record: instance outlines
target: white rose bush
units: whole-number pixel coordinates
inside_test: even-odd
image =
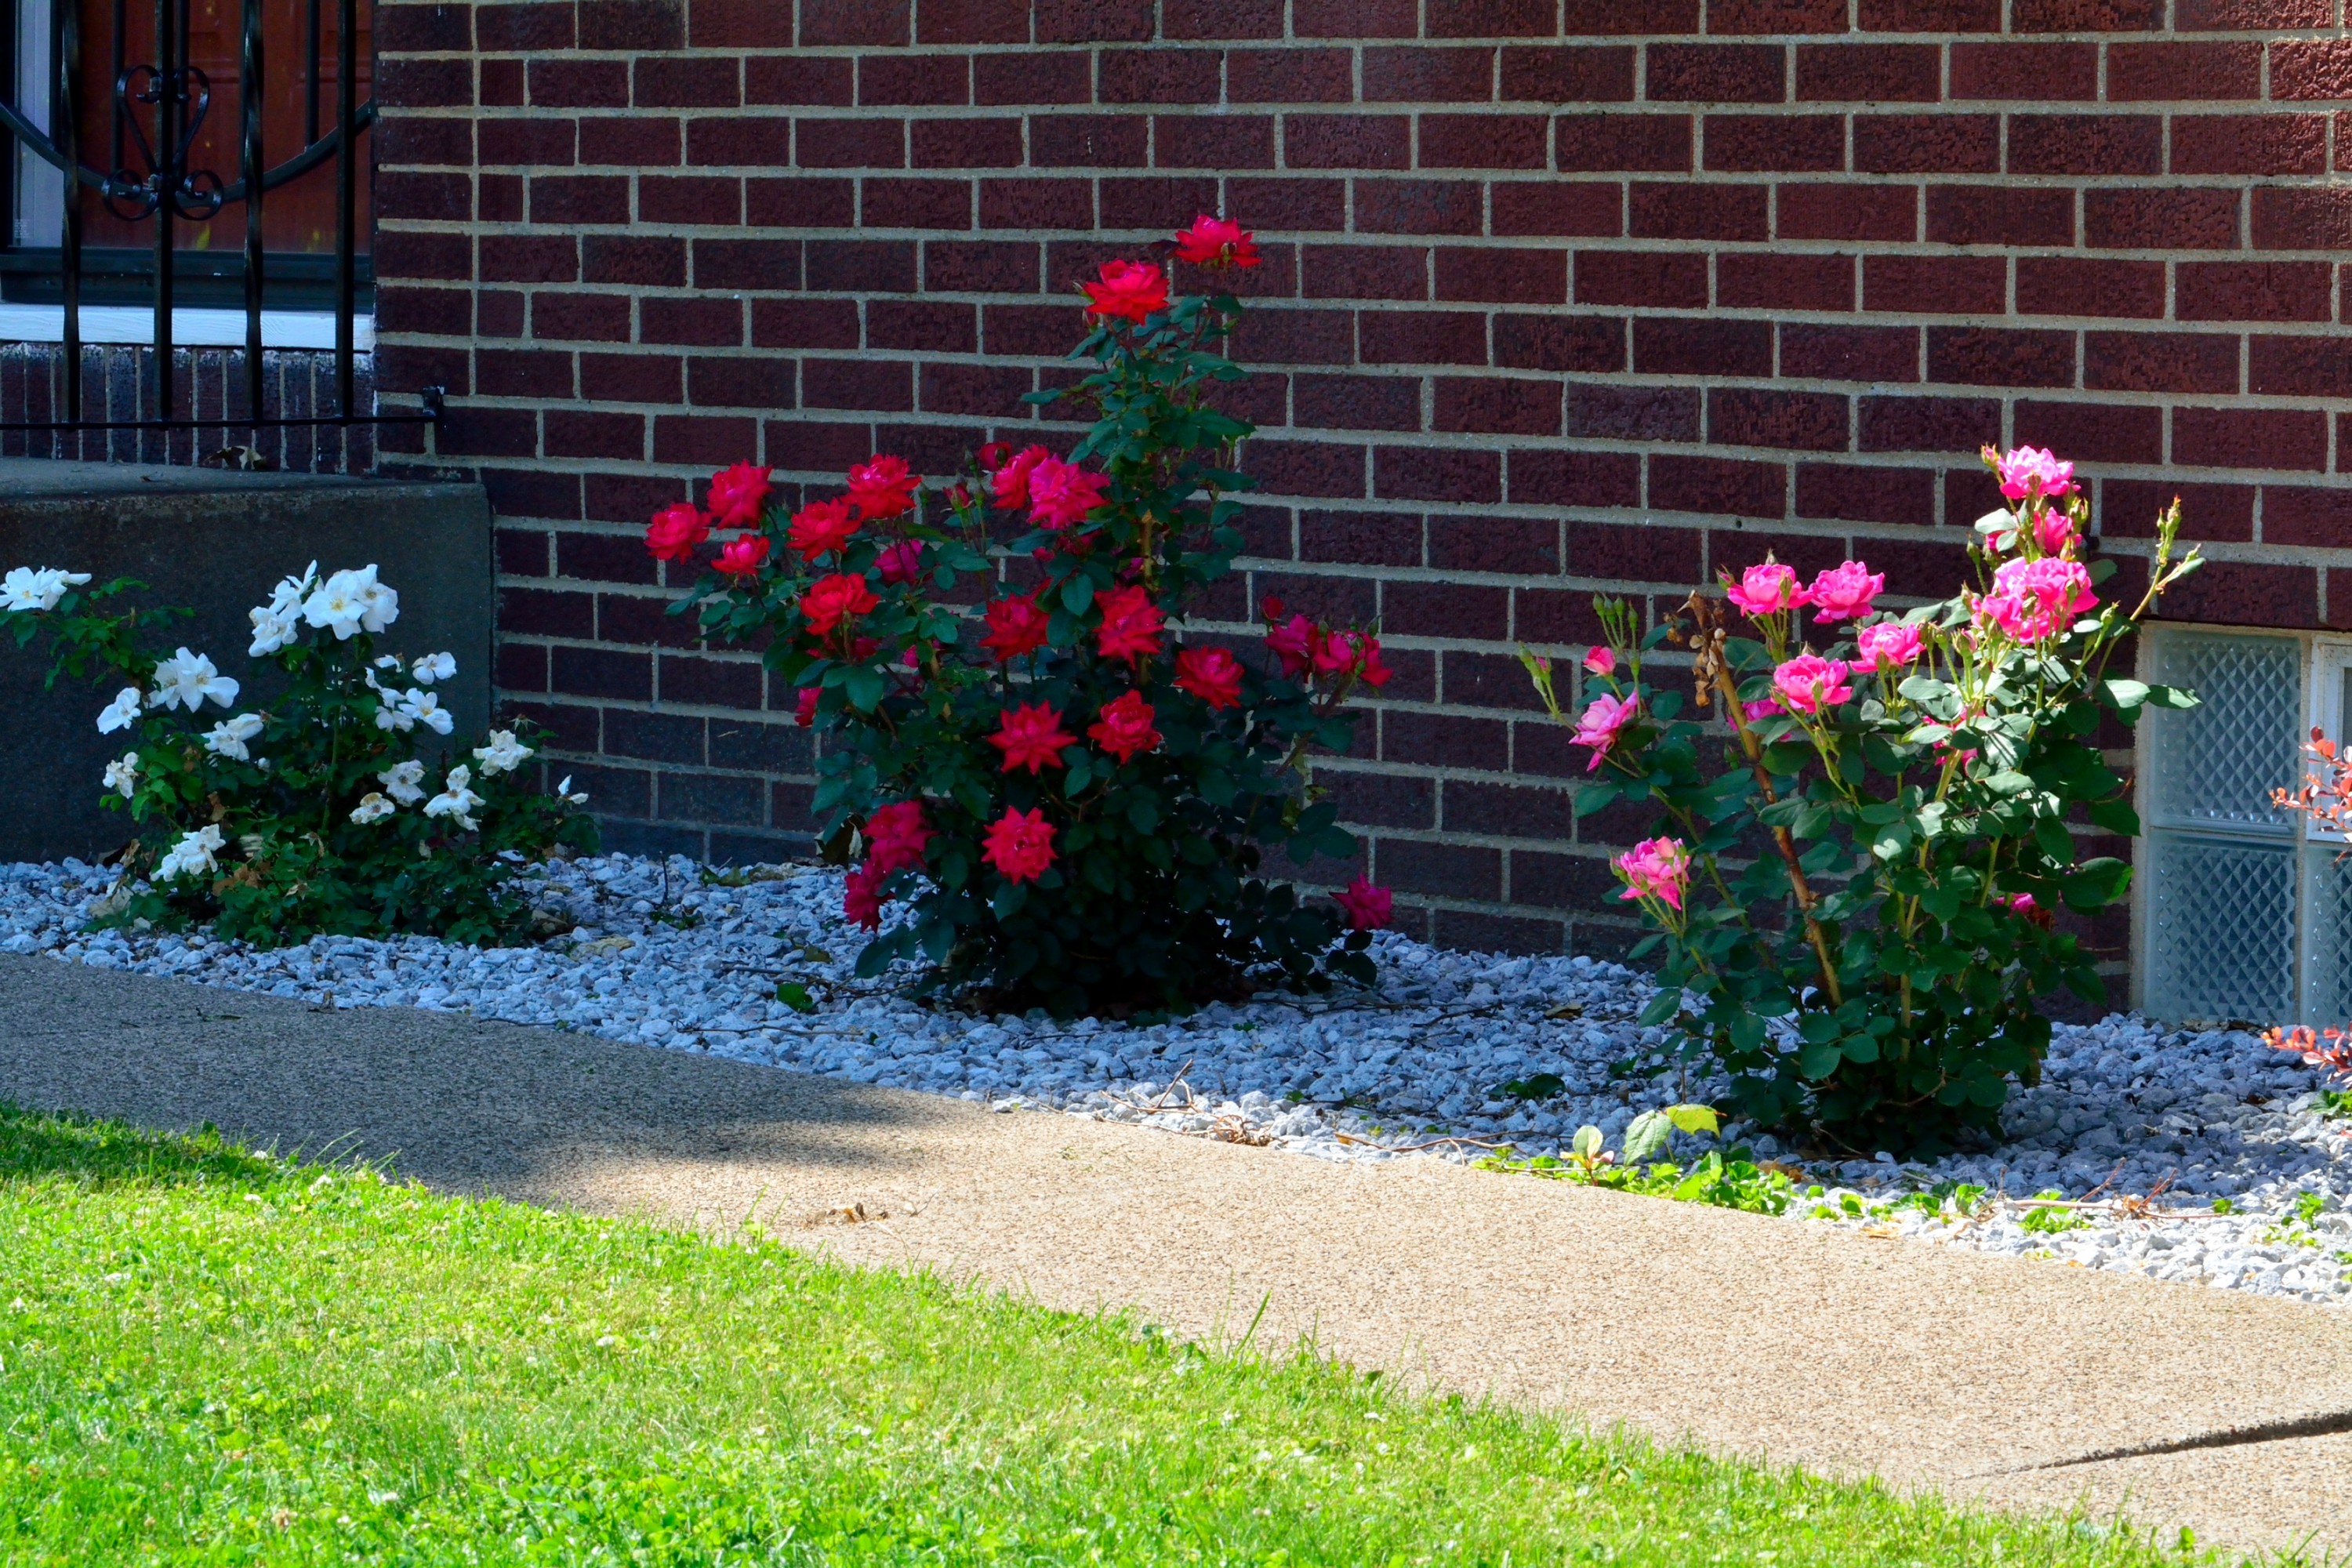
[[[95,717],[98,730],[128,746],[97,781],[106,805],[129,812],[136,836],[122,852],[121,896],[108,900],[113,922],[170,928],[205,924],[222,936],[273,946],[323,933],[373,936],[414,931],[477,943],[526,939],[531,912],[510,881],[521,867],[560,852],[593,849],[596,831],[568,776],[552,790],[540,788],[539,735],[526,721],[462,741],[437,689],[458,668],[452,653],[379,654],[376,639],[399,619],[399,596],[372,564],[320,575],[315,562],[252,609],[248,658],[265,668],[250,682],[224,674],[211,655],[156,634],[190,616],[186,609],[122,605],[145,584],[123,578],[92,589],[90,574],[20,566],[0,576],[0,632],[26,647],[45,637],[53,654],[47,682],[93,680],[114,694]],[[268,703],[239,702],[250,685],[278,692]],[[168,654],[147,652],[150,640],[172,641]]]

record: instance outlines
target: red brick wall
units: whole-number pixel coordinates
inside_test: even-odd
[[[1531,709],[1513,645],[1580,651],[1596,587],[1665,602],[1770,548],[1807,567],[1859,552],[1905,591],[1944,591],[1989,490],[1970,455],[1981,441],[2048,443],[2090,465],[2110,548],[2130,552],[2176,487],[2218,563],[2179,607],[2198,619],[2352,627],[2352,383],[2339,254],[2352,232],[2352,49],[2336,0],[582,0],[578,4],[384,5],[380,16],[380,375],[393,393],[439,381],[457,396],[427,463],[478,467],[501,511],[502,688],[557,728],[625,841],[753,854],[803,828],[805,745],[752,658],[694,647],[661,612],[671,593],[636,541],[643,518],[718,464],[750,456],[812,482],[880,447],[943,472],[982,440],[1024,434],[1030,391],[1075,335],[1074,278],[1202,210],[1253,224],[1268,251],[1247,342],[1261,497],[1248,590],[1381,621],[1398,670],[1354,756],[1327,770],[1369,838],[1374,876],[1412,899],[1441,941],[1606,951],[1621,939],[1601,856],[1623,822],[1572,825],[1566,789],[1580,760]]]

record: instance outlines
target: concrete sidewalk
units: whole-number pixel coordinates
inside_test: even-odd
[[[272,998],[0,955],[0,1099],[179,1129],[204,1123],[278,1148],[394,1158],[401,1172],[436,1186],[709,1227],[757,1218],[793,1242],[867,1264],[928,1265],[1077,1310],[1128,1304],[1186,1335],[1239,1328],[1265,1300],[1262,1343],[1310,1332],[1327,1354],[1443,1384],[1739,1454],[2019,1506],[2126,1506],[2138,1522],[2237,1545],[2352,1545],[2352,1434],[2279,1438],[2093,1463],[2069,1462],[2352,1414],[2352,1312],[1982,1255],[1415,1161],[1357,1167],[1044,1113],[988,1114],[959,1102],[558,1033],[404,1011],[325,1012]],[[857,1204],[887,1219],[852,1226],[822,1216]]]

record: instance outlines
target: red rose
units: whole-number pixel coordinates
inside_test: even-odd
[[[1100,282],[1083,282],[1080,287],[1089,299],[1088,313],[1103,319],[1120,318],[1139,324],[1155,312],[1165,310],[1169,301],[1168,282],[1159,268],[1149,264],[1113,259],[1100,268]]]
[[[1039,461],[1027,478],[1032,521],[1057,531],[1082,521],[1092,510],[1104,504],[1108,478],[1049,458]]]
[[[1296,679],[1311,668],[1319,636],[1304,615],[1293,615],[1286,621],[1270,626],[1265,640],[1278,658],[1286,676]],[[1278,605],[1269,605],[1270,615],[1278,616],[1281,613]]]
[[[1061,730],[1059,714],[1048,704],[1037,703],[1001,711],[999,732],[987,738],[1003,752],[1003,771],[1009,773],[1025,766],[1034,776],[1046,767],[1062,767],[1061,749],[1076,743],[1077,738]]]
[[[1251,234],[1231,220],[1202,214],[1192,226],[1177,233],[1175,258],[1189,264],[1222,268],[1227,267],[1255,268],[1262,259]]]
[[[1012,450],[1008,444],[1002,442],[992,442],[982,446],[975,455],[978,465],[983,469],[992,471],[1003,466],[1009,459]]]
[[[1123,763],[1139,754],[1153,751],[1163,740],[1153,725],[1155,711],[1138,691],[1129,689],[1100,710],[1097,722],[1089,727],[1088,733],[1102,748]]]
[[[847,476],[848,498],[866,521],[881,521],[899,516],[911,509],[919,480],[910,474],[905,462],[895,456],[877,456],[867,463],[851,468]]]
[[[673,561],[688,559],[710,536],[711,523],[698,508],[683,501],[664,509],[654,516],[647,531],[646,542],[649,551],[659,559]]]
[[[984,838],[983,858],[1009,880],[1019,882],[1036,880],[1056,858],[1051,847],[1055,830],[1040,807],[1025,813],[1009,808],[1002,818],[991,826]]]
[[[715,570],[722,574],[741,578],[754,577],[759,574],[770,552],[770,541],[762,534],[744,533],[729,542],[722,549],[713,564]]]
[[[717,526],[744,528],[757,525],[771,489],[771,469],[740,462],[712,476],[706,501],[711,517]]]
[[[1390,890],[1373,885],[1360,876],[1353,880],[1349,888],[1334,897],[1348,918],[1350,931],[1367,931],[1385,929],[1392,920],[1392,896]]]
[[[1231,653],[1221,647],[1186,648],[1177,655],[1175,686],[1199,698],[1214,710],[1238,706],[1244,669]]]
[[[801,606],[809,632],[821,637],[830,635],[845,621],[870,612],[879,603],[862,575],[844,573],[817,580],[804,594]]]
[[[804,688],[798,690],[796,697],[795,721],[801,728],[813,727],[817,713],[820,693],[817,688]]]
[[[1031,596],[1012,596],[992,601],[984,615],[988,633],[981,642],[997,661],[1005,663],[1046,646],[1049,616]]]
[[[1132,662],[1162,651],[1160,634],[1164,626],[1164,616],[1139,585],[1127,585],[1099,594],[1096,599],[1103,613],[1098,634],[1098,650],[1102,657]]]
[[[877,563],[880,575],[886,584],[902,584],[915,581],[920,571],[922,545],[919,541],[903,541],[880,551]]]
[[[805,560],[814,561],[821,555],[844,550],[851,537],[857,532],[861,523],[854,505],[848,500],[837,499],[809,503],[793,516],[787,534],[790,546]]]
[[[878,879],[902,869],[920,870],[924,863],[924,847],[934,833],[927,825],[923,805],[918,801],[905,801],[880,807],[869,815],[862,834],[868,846],[868,864]]]
[[[1029,480],[1031,472],[1042,462],[1053,460],[1044,446],[1033,445],[995,467],[991,476],[989,488],[997,508],[1014,510],[1029,504]]]
[[[845,879],[844,891],[844,915],[851,921],[867,931],[878,930],[883,900],[881,885],[884,879],[869,865],[852,868]]]

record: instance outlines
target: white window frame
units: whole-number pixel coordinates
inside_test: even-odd
[[[2315,726],[2341,742],[2346,736],[2347,683],[2352,683],[2352,638],[2342,635],[2213,625],[2167,622],[2147,627],[2139,637],[2138,667],[2143,678],[2153,679],[2161,641],[2167,636],[2197,635],[2292,643],[2296,647],[2299,692],[2298,761],[2287,787],[2297,787],[2309,769],[2300,749]],[[2160,721],[2151,712],[2143,714],[2134,738],[2135,805],[2143,828],[2133,852],[2131,1005],[2147,1009],[2156,935],[2151,916],[2154,840],[2158,831],[2153,785],[2156,739]],[[2291,1017],[2252,1021],[2345,1025],[2352,1019],[2311,1016],[2315,894],[2317,868],[2348,847],[2335,836],[2315,830],[2306,819],[2287,840],[2294,845],[2296,875]],[[2233,837],[2225,826],[2188,830],[2220,839]],[[2264,837],[2248,833],[2250,842]]]

